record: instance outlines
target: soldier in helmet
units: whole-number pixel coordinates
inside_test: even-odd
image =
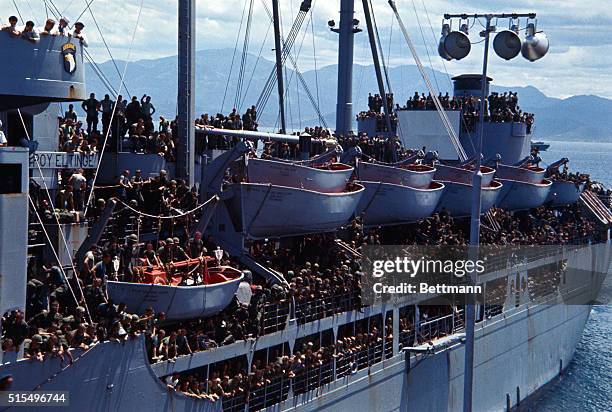
[[[180,241],[178,237],[174,237],[173,239],[174,247],[174,260],[176,261],[189,259],[189,255],[188,255],[180,244]]]
[[[167,238],[163,246],[158,249],[158,256],[162,263],[167,264],[174,260],[174,242],[173,238]]]

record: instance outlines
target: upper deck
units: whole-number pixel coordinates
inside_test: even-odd
[[[59,101],[81,100],[86,98],[85,81],[85,70],[83,62],[83,48],[78,40],[65,36],[40,36],[40,40],[33,42],[18,37],[14,37],[5,31],[0,31],[0,59],[3,63],[0,69],[0,111],[4,111],[37,104]]]

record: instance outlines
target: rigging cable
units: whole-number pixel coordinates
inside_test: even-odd
[[[66,238],[60,224],[58,216],[55,212],[55,206],[50,194],[40,163],[37,157],[35,157],[37,167],[46,192],[49,200],[49,204],[53,210],[53,215],[58,226],[58,231],[60,232],[64,246],[68,255],[71,256],[71,252],[68,246]],[[74,297],[75,296],[69,283],[66,275],[63,269],[61,262],[49,237],[44,226],[44,224],[35,207],[34,208],[35,212],[37,215],[47,238],[50,246],[56,258],[67,283]],[[17,109],[24,131],[28,140],[33,141],[26,126],[21,110]],[[70,261],[74,276],[78,278],[78,274],[74,265],[72,257]],[[85,301],[85,307],[91,323],[92,320],[91,315],[86,303]],[[79,282],[77,282],[81,296],[84,296]],[[31,197],[28,194],[28,196],[33,204]],[[77,305],[78,307],[78,300]]]
[[[103,33],[92,10],[90,6],[91,3],[86,6],[89,11],[96,27],[100,35],[104,45],[110,57],[118,76],[121,77],[121,75],[119,69],[111,51],[107,43]],[[128,88],[126,84],[124,83],[123,85],[128,95],[131,95]]]
[[[240,112],[240,104],[241,98],[247,59],[248,59],[248,52],[250,40],[250,34],[252,19],[253,10],[253,6],[254,0],[250,0],[249,10],[247,18],[245,33],[244,38],[243,47],[240,66],[237,83],[235,99],[234,100],[234,107]]]
[[[295,75],[302,84],[308,95],[310,93],[310,97],[311,101],[314,105],[314,98],[309,90],[301,72],[298,67],[296,61],[291,52],[289,52],[289,57],[294,69],[288,81],[285,94],[288,96],[289,94],[289,88],[294,76]],[[297,59],[300,56],[308,30],[305,30],[297,50]],[[299,108],[299,91],[298,84],[296,81],[296,88],[298,91],[297,95],[298,103],[298,110]],[[309,23],[307,23],[306,28],[311,23],[313,17],[311,13]],[[321,122],[322,115],[319,110],[318,114]],[[312,106],[318,111],[318,105]],[[324,124],[324,118],[322,124],[327,128],[327,124]],[[301,129],[301,117],[300,119],[300,131]],[[289,102],[291,100],[287,99]],[[314,8],[314,2],[313,5]]]
[[[390,132],[392,131],[392,122],[391,115],[393,112],[393,107],[389,107],[387,96],[393,94],[390,81],[384,54],[383,51],[383,45],[381,41],[377,24],[375,14],[371,0],[368,0],[371,13],[372,17],[372,23],[374,30],[376,38],[375,45],[379,51],[383,70],[386,84],[387,84],[387,95],[380,97],[383,99],[385,110],[385,116],[388,127]]]
[[[93,59],[91,55],[86,48],[82,48],[84,55],[86,59],[90,64],[92,69],[102,83],[113,96],[113,97],[117,97],[117,92],[115,88],[111,85],[108,79],[101,69]],[[46,3],[48,1],[52,8],[51,12],[53,16],[58,20],[62,15],[57,7],[53,2],[53,0],[45,0]],[[79,15],[79,19],[91,4],[92,4],[94,0],[92,0],[86,5],[86,9]]]
[[[247,85],[243,96],[243,100],[241,101],[241,105],[245,105],[244,104],[246,100],[248,91],[250,90],[250,86],[254,77],[256,70],[261,59],[262,53],[266,43],[270,30],[272,26],[272,23],[270,22],[263,40],[256,60]]]
[[[290,50],[298,33],[293,30],[297,26],[297,30],[298,32],[305,18],[305,12],[300,11],[290,34],[293,39],[287,39],[284,43],[282,61],[283,65],[288,57],[294,69],[294,71],[303,87],[313,107],[317,114],[322,125],[326,128],[328,128],[328,126],[323,115],[308,86]],[[276,79],[276,71],[273,69],[268,77],[267,82],[257,102],[257,106],[259,113],[263,113],[271,93],[274,87]],[[270,20],[273,21],[272,13],[271,12],[265,3],[263,3],[266,12]],[[301,16],[301,23],[297,24]]]
[[[289,88],[291,83],[290,79],[286,84],[283,91],[284,102],[287,107],[287,111],[289,118],[290,131],[295,129],[294,124],[293,114],[291,100],[289,97]],[[280,2],[280,0],[278,5],[279,11],[279,19],[280,33],[281,39],[284,37],[282,14],[283,16]],[[283,72],[284,79],[289,79],[287,65],[282,65],[281,69]],[[290,9],[290,15],[293,15],[293,0],[289,0]],[[279,111],[279,118],[280,116],[280,109]],[[277,128],[275,124],[275,129]],[[284,132],[287,133],[287,131]]]
[[[416,6],[415,0],[412,0],[412,4],[417,22],[425,49],[429,63],[431,72],[432,72],[436,86],[438,92],[441,92],[437,79],[436,73],[435,73],[428,45],[425,39],[425,35],[421,23]]]
[[[392,95],[392,90],[387,68],[387,64],[385,60],[385,56],[383,52],[383,48],[379,33],[375,15],[371,0],[368,0],[370,4],[370,8],[372,16],[372,21],[374,30],[376,37],[376,41],[378,49],[380,54],[382,66],[384,73],[385,77],[385,81],[387,85],[387,93]],[[386,96],[380,96],[384,99],[386,99]],[[389,107],[389,111],[393,109],[392,107]],[[386,115],[391,116],[391,112]]]
[[[296,18],[288,35],[283,42],[281,60],[281,64],[285,63],[288,53],[291,49],[303,22],[305,18],[306,13],[300,10]],[[272,68],[263,90],[258,99],[256,105],[259,110],[264,108],[274,88],[276,80],[276,69]],[[270,20],[273,22],[272,14],[268,6],[264,0],[261,1]]]
[[[12,0],[13,3],[19,17],[22,22],[25,23],[25,21],[22,16],[18,7],[15,0]]]
[[[427,7],[424,0],[420,0],[425,11],[428,22],[432,36],[434,44],[436,44],[438,40],[435,33],[430,17]],[[473,151],[475,152],[475,148],[472,137],[466,122],[464,116],[460,116],[460,121],[466,131],[468,138],[467,139],[471,146]],[[451,90],[453,89],[453,84],[452,79],[449,73],[444,59],[440,59],[442,63],[443,68]]]
[[[26,0],[26,3],[32,14],[32,19],[37,27],[38,26],[39,26],[38,22],[35,16],[36,15],[33,9],[29,0]]]
[[[92,70],[97,76],[102,83],[105,88],[112,94],[115,99],[118,95],[117,91],[111,83],[98,65],[93,59],[91,55],[87,50],[83,48],[85,58],[91,66]]]
[[[172,220],[186,216],[190,215],[212,203],[217,202],[219,198],[216,194],[209,199],[205,202],[201,204],[190,210],[183,212],[178,209],[174,208],[172,209],[179,212],[178,214],[169,216],[157,215],[152,215],[141,211],[134,208],[117,198],[114,198],[114,200],[126,208],[139,215],[142,216],[154,219],[165,220]]]
[[[246,10],[247,2],[245,2],[242,13],[239,29],[236,36],[236,40],[229,71],[228,78],[225,87],[224,94],[220,111],[222,114],[224,110],[224,106],[229,85],[231,81],[231,77],[233,70],[234,63],[239,40],[242,27]]]
[[[357,83],[357,91],[356,95],[361,97],[361,91],[363,87],[363,82],[365,70],[366,66],[363,64],[359,64],[359,79]],[[360,48],[361,52],[361,57],[357,60],[361,62],[365,61],[367,50],[366,37],[362,36],[360,38],[362,39]]]
[[[315,79],[316,95],[317,107],[320,107],[319,88],[319,83],[317,63],[316,42],[315,34],[314,29],[314,4],[311,12],[310,22],[312,39],[313,57]]]
[[[75,0],[70,0],[70,1],[64,8],[60,14],[60,15],[64,15],[67,10],[71,7],[74,1]]]
[[[90,0],[86,5],[85,9],[81,12],[75,20],[75,22],[79,21],[80,19],[90,6],[95,0]],[[84,0],[86,1],[88,0]]]
[[[288,57],[293,66],[294,70],[289,78],[286,92],[288,95],[289,86],[292,81],[294,75],[296,75],[303,87],[313,107],[316,112],[320,122],[323,127],[328,128],[328,126],[323,115],[320,110],[319,106],[315,101],[313,96],[302,74],[292,53],[289,53]],[[302,37],[297,53],[298,59],[301,52],[307,32],[306,30]],[[280,116],[277,116],[275,127],[278,124]],[[312,20],[312,15],[310,17]],[[299,94],[298,97],[299,100]]]
[[[391,60],[391,49],[393,32],[394,24],[394,20],[392,16],[391,21],[391,23],[389,37],[387,54],[388,58],[387,56],[389,63]]]
[[[64,280],[69,289],[74,300],[78,307],[80,303],[76,296],[62,265],[59,257],[56,250],[51,241],[51,239],[45,227],[45,225],[37,209],[37,208],[30,195],[28,193],[28,199],[33,210],[39,222],[47,240],[52,252],[58,263],[58,266],[64,278]],[[89,310],[87,306],[86,302],[84,302],[90,322],[93,323]],[[74,276],[77,280],[76,283],[80,285],[78,281],[78,276],[75,271]],[[57,228],[62,233],[61,226]],[[57,214],[53,212],[54,215],[57,219]]]
[[[132,35],[130,46],[128,52],[127,58],[125,63],[124,68],[120,81],[119,88],[119,93],[121,90],[121,85],[122,85],[127,72],[127,68],[129,63],[135,39],[135,37],[139,24],[143,8],[144,0],[141,0],[136,22]],[[109,127],[106,132],[104,139],[97,166],[96,167],[92,184],[92,188],[89,195],[87,202],[85,206],[85,217],[91,202],[95,187],[95,184],[103,157],[107,143],[108,137],[112,128]],[[116,111],[117,105],[113,105],[113,109],[111,113],[111,116],[109,124],[112,124]]]
[[[429,91],[432,95],[432,99],[436,107],[438,113],[454,147],[461,161],[465,161],[467,156],[460,142],[458,137],[449,120],[444,109],[441,104],[435,92],[427,74],[421,62],[415,47],[405,26],[404,25],[393,0],[389,0],[389,4],[393,11],[398,22],[400,29],[411,52],[418,68],[424,80]]]

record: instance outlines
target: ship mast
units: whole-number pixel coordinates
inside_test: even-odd
[[[178,112],[176,128],[178,137],[176,173],[177,177],[186,180],[191,188],[194,184],[195,172],[195,133],[194,124],[195,102],[194,90],[195,82],[195,0],[179,0],[178,7],[178,85],[177,108]]]
[[[278,100],[281,126],[280,130],[280,134],[286,134],[286,129],[285,111],[284,102],[284,89],[282,55],[281,37],[280,28],[279,0],[272,0],[272,1],[274,32],[275,47],[276,69],[277,74]]]
[[[384,80],[383,80],[378,52],[378,48],[374,29],[369,0],[362,0],[363,8],[367,27],[373,62],[375,70],[379,92],[381,98],[383,103],[383,107],[385,114],[385,118],[388,132],[392,132],[392,127],[390,117],[390,110],[393,110],[389,106],[384,86]]]
[[[339,33],[338,72],[337,84],[336,127],[336,134],[341,135],[345,135],[350,132],[353,119],[352,108],[352,88],[354,49],[354,35],[362,30],[357,27],[358,21],[354,19],[354,0],[341,0],[340,9],[340,18],[339,29],[333,28],[332,22],[330,22],[331,30],[335,32]]]

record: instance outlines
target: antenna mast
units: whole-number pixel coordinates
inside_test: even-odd
[[[194,94],[195,76],[195,0],[179,0],[178,7],[178,91],[177,104],[178,113],[176,126],[178,138],[176,176],[186,180],[191,188],[194,184],[195,172],[195,129],[194,124],[195,102]]]
[[[277,76],[278,96],[280,115],[280,121],[281,125],[280,134],[286,134],[286,129],[285,111],[284,102],[284,83],[283,78],[282,49],[281,42],[280,23],[279,0],[272,0],[275,45],[276,65]]]
[[[340,19],[339,28],[334,28],[335,22],[329,21],[330,29],[334,32],[339,33],[338,68],[337,89],[336,124],[336,134],[341,135],[345,135],[351,132],[353,119],[352,102],[353,66],[354,58],[354,35],[362,31],[357,26],[359,22],[354,19],[354,0],[341,0]]]

